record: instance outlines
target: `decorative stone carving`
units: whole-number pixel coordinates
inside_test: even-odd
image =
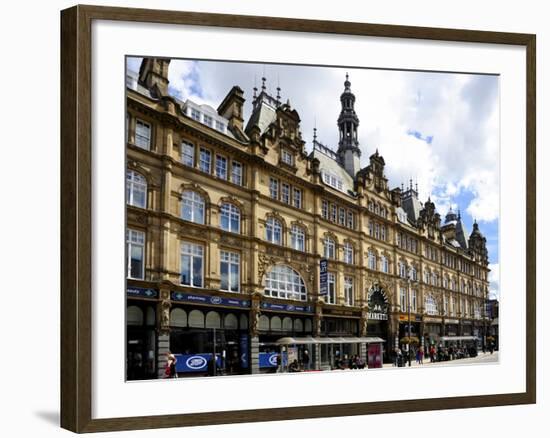
[[[274,257],[270,257],[264,253],[260,253],[258,257],[258,282],[261,283],[264,276],[267,271],[268,267],[274,264],[276,261]]]
[[[313,323],[313,336],[317,337],[320,336],[321,332],[322,311],[322,309],[321,304],[317,304],[315,307],[315,313]]]
[[[360,326],[359,328],[360,332],[360,336],[364,337],[365,336],[367,335],[368,315],[368,310],[367,306],[363,306],[361,312]]]
[[[250,329],[252,337],[258,337],[259,333],[259,321],[261,313],[260,306],[260,294],[256,292],[252,295],[251,302],[251,307],[249,321]]]

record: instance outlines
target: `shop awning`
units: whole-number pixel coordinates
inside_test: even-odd
[[[292,345],[315,344],[338,344],[361,343],[381,343],[385,342],[384,339],[377,337],[319,337],[316,338],[312,337],[283,337],[274,342],[277,345]]]
[[[439,339],[442,341],[461,341],[475,340],[479,339],[475,336],[444,336]]]

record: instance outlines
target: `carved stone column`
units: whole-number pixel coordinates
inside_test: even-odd
[[[261,313],[260,303],[262,295],[256,292],[251,295],[251,308],[249,316],[250,342],[250,369],[252,374],[257,374],[260,372],[259,365],[259,321]]]
[[[367,305],[363,305],[361,310],[360,327],[359,333],[360,337],[367,337],[368,319],[368,309]],[[361,359],[367,362],[367,343],[360,343],[360,355]]]
[[[157,328],[158,332],[157,353],[157,374],[159,378],[163,378],[166,362],[166,355],[169,350],[170,352],[170,311],[171,307],[170,294],[170,289],[165,287],[161,286],[160,291],[160,301],[157,307]]]
[[[322,313],[322,302],[318,301],[315,303],[314,310],[313,324],[312,331],[313,337],[321,337],[321,325],[323,316]],[[321,344],[313,344],[313,359],[314,369],[321,369]]]

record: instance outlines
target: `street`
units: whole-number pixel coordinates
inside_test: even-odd
[[[496,351],[492,354],[486,351],[486,353],[480,352],[477,357],[460,359],[438,362],[430,362],[429,357],[424,359],[424,364],[419,364],[414,360],[411,361],[411,367],[423,367],[430,366],[428,367],[443,366],[456,366],[470,364],[476,364],[493,363],[498,362],[498,351]],[[384,364],[383,367],[386,368],[394,368],[394,364]],[[404,368],[408,368],[408,364]]]

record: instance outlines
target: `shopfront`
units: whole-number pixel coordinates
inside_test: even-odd
[[[126,327],[126,352],[127,380],[133,380],[152,379],[156,378],[156,311],[158,291],[153,289],[129,286],[127,290]]]
[[[387,363],[391,362],[390,354],[394,347],[392,344],[392,338],[389,326],[388,317],[389,305],[387,296],[381,286],[375,285],[368,291],[368,312],[367,335],[387,340],[382,345],[383,362]]]
[[[420,331],[421,325],[421,316],[415,315],[411,315],[410,322],[408,315],[403,315],[399,315],[399,338],[401,339],[409,336],[409,323],[410,325],[410,331],[411,337],[416,338],[420,341],[421,335]]]
[[[457,319],[446,319],[445,322],[445,332],[446,336],[457,336],[460,334],[459,331],[459,320]]]
[[[180,376],[248,374],[250,365],[249,350],[249,327],[248,316],[250,304],[249,300],[237,298],[229,298],[221,296],[206,296],[177,292],[172,292],[172,298],[173,302],[170,317],[170,349],[178,360],[176,368]],[[216,357],[216,367],[213,366],[213,357]]]
[[[467,336],[472,336],[473,333],[472,328],[472,322],[470,321],[463,321],[462,324],[462,335]]]
[[[425,346],[435,346],[439,345],[440,339],[442,334],[441,331],[442,326],[442,322],[441,318],[428,317],[424,317],[424,340]]]
[[[259,332],[259,354],[258,361],[260,373],[275,373],[281,364],[280,353],[282,352],[283,366],[296,360],[302,368],[311,368],[313,361],[313,345],[305,343],[293,346],[285,346],[281,348],[276,342],[283,337],[307,337],[312,335],[312,327],[313,307],[309,305],[282,303],[270,301],[261,301],[260,308],[262,313],[259,318],[258,328]]]
[[[340,307],[325,307],[323,310],[323,317],[321,321],[321,338],[344,338],[357,337],[360,335],[359,331],[360,311],[357,311]],[[361,354],[359,343],[344,342],[342,343],[332,343],[320,344],[320,356],[322,368],[338,368],[341,361],[349,361],[349,359]]]

